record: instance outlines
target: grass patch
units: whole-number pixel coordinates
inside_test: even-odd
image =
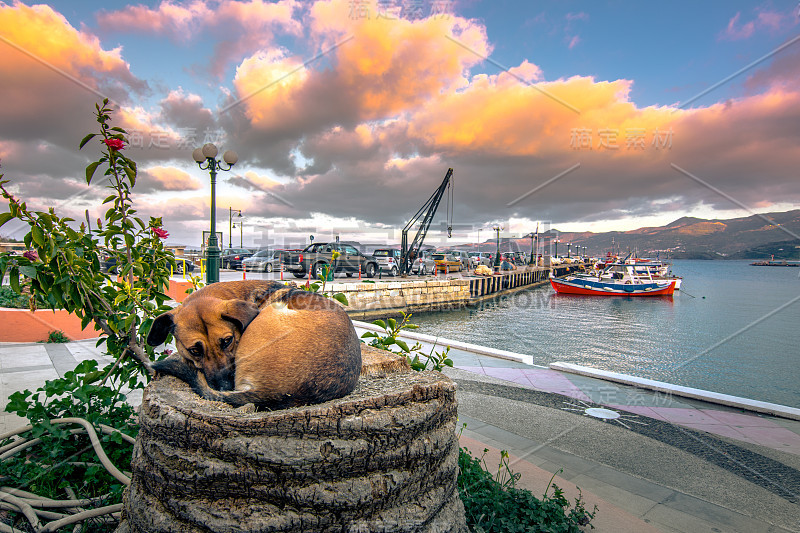
[[[10,286],[0,286],[0,307],[10,308],[25,309],[29,309],[29,296],[26,294],[17,294]]]
[[[583,525],[595,529],[590,523],[597,511],[597,507],[588,512],[580,494],[572,505],[561,490],[551,479],[541,499],[534,496],[529,490],[515,488],[521,474],[511,472],[507,451],[501,452],[501,462],[495,475],[489,472],[484,460],[486,449],[482,458],[474,458],[466,448],[460,448],[458,490],[465,507],[467,523],[473,533],[531,533],[536,532],[559,533],[581,533]]]

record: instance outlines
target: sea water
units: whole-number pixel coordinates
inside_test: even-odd
[[[676,261],[672,267],[673,273],[683,277],[683,287],[672,297],[625,297],[556,295],[549,284],[490,301],[473,308],[414,316],[411,321],[420,325],[420,332],[531,355],[538,366],[561,361],[717,392],[800,408],[800,268],[750,266],[748,261]]]

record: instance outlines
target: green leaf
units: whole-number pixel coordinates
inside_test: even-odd
[[[19,272],[17,267],[12,267],[12,268],[9,274],[9,281],[12,288],[16,293],[20,293]]]
[[[86,181],[89,185],[95,172],[100,163],[101,162],[97,161],[89,164],[86,168]]]
[[[131,183],[131,186],[135,186],[136,175],[136,171],[132,168],[127,166],[124,166],[123,168]]]
[[[376,325],[382,328],[382,329],[386,329],[386,325],[384,321],[379,319],[372,322],[372,324]]]
[[[10,212],[6,212],[4,213],[0,213],[0,227],[10,220],[15,217]]]
[[[388,321],[388,325],[390,330],[394,331],[396,329],[397,325],[396,320],[392,318],[389,318]]]
[[[378,336],[378,334],[374,332],[366,332],[360,336],[362,337],[360,338],[377,338]]]
[[[46,241],[43,233],[41,229],[37,226],[33,226],[32,231],[32,236],[33,240],[38,246],[43,247]]]
[[[19,272],[25,276],[29,278],[37,278],[37,271],[36,267],[29,265],[21,265],[19,268]]]
[[[92,133],[87,135],[81,140],[81,141],[79,145],[79,149],[81,149],[93,138],[97,135],[96,133]]]
[[[350,305],[346,297],[343,293],[337,293],[333,295],[333,299],[337,300],[345,306],[346,306]]]
[[[399,340],[395,340],[395,344],[399,346],[404,352],[408,352],[410,351],[408,346],[407,345],[404,341],[397,339]]]

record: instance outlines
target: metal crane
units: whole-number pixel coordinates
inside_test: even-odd
[[[448,214],[447,223],[448,237],[452,236],[453,190],[453,169],[449,168],[441,184],[438,188],[406,225],[402,231],[400,267],[400,275],[407,276],[412,270],[413,261],[419,256],[419,252],[440,202],[446,191],[448,192]],[[419,227],[411,244],[408,243],[408,232],[420,219],[422,217]]]

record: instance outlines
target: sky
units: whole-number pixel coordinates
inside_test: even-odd
[[[445,244],[488,240],[495,226],[511,237],[549,228],[570,231],[626,230],[665,224],[684,216],[723,218],[800,208],[800,4],[796,2],[560,2],[453,0],[204,0],[135,3],[82,1],[40,3],[0,2],[0,164],[11,189],[31,206],[54,207],[63,215],[98,217],[106,193],[101,184],[86,187],[83,168],[101,152],[98,141],[78,151],[79,139],[95,129],[93,105],[106,96],[114,103],[113,123],[128,130],[126,154],[139,164],[134,200],[141,217],[162,216],[171,244],[199,245],[210,218],[210,179],[191,159],[193,149],[209,141],[239,154],[238,164],[217,176],[217,230],[223,232],[223,243],[258,247],[279,246],[307,238],[399,243],[401,230],[453,168],[453,239],[447,241],[444,201],[426,242]],[[243,226],[229,233],[229,212],[241,209]],[[25,228],[10,222],[0,234],[20,238]]]

